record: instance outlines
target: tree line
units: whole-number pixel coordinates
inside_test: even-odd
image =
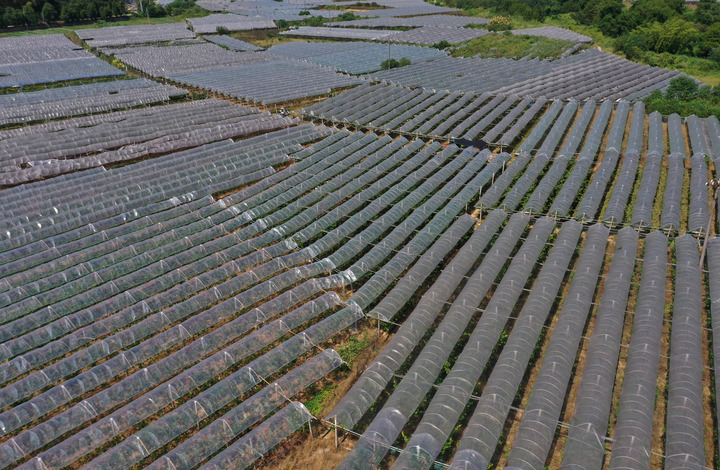
[[[620,0],[587,0],[585,7],[577,12],[576,19],[583,24],[596,26],[604,35],[616,38],[616,48],[625,52],[629,59],[640,58],[644,52],[679,54],[711,59],[720,65],[720,4],[715,0],[700,0],[694,10],[687,7],[682,0],[638,0],[629,8],[625,7]]]
[[[66,23],[85,20],[105,20],[112,17],[127,15],[126,2],[122,0],[4,0],[0,6],[0,28],[31,26],[59,21]],[[153,0],[133,0],[137,6],[136,15],[153,17],[174,16],[185,16],[192,17],[205,15],[210,13],[196,5],[194,0],[176,0],[164,7]]]
[[[38,25],[36,24],[55,22],[59,20],[68,23],[81,20],[105,19],[125,14],[126,8],[123,0],[30,0],[5,0],[0,8],[0,28],[12,26],[18,27]]]

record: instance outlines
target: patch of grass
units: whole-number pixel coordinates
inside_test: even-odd
[[[708,59],[688,56],[680,54],[660,53],[649,51],[642,51],[638,56],[632,58],[633,61],[649,65],[678,71],[695,77],[707,84],[713,86],[720,85],[720,69],[716,63]],[[623,53],[619,52],[617,54],[623,56]]]
[[[581,24],[576,21],[570,13],[565,13],[547,17],[544,22],[533,20],[528,20],[519,15],[511,16],[512,24],[512,29],[521,29],[545,26],[555,26],[565,28],[590,37],[604,50],[608,52],[613,52],[615,39],[606,37],[598,28]],[[470,16],[488,18],[495,16],[497,14],[488,9],[477,8],[466,11]]]
[[[327,42],[320,39],[310,38],[296,38],[277,34],[279,30],[277,29],[271,30],[258,30],[233,32],[229,35],[232,37],[266,49],[274,45],[291,42]]]
[[[543,24],[538,21],[526,20],[518,15],[510,15],[506,13],[498,13],[489,8],[478,7],[474,8],[466,9],[465,12],[468,16],[485,18],[490,19],[497,16],[505,16],[511,18],[512,22],[512,28],[516,29],[539,26]]]
[[[347,342],[337,348],[337,352],[344,361],[350,364],[369,346],[369,342],[363,333],[359,336],[351,336]]]
[[[325,404],[328,400],[332,398],[334,389],[338,386],[335,384],[330,384],[326,386],[311,399],[304,403],[306,407],[310,413],[316,416],[323,410]]]
[[[508,34],[491,34],[468,42],[465,46],[452,49],[451,53],[452,57],[474,57],[479,55],[484,57],[497,58],[505,57],[512,58],[520,58],[528,56],[542,58],[558,57],[566,50],[573,46],[574,42],[525,35],[519,36]]]
[[[574,31],[578,33],[592,38],[596,44],[600,46],[606,52],[615,52],[615,39],[606,36],[598,29],[592,26],[584,25],[579,23],[573,19],[570,13],[547,18],[544,25],[549,26],[555,26],[560,27]]]

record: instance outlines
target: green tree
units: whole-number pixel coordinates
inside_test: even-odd
[[[37,16],[34,10],[32,2],[27,2],[23,8],[22,12],[24,19],[24,23],[28,25],[33,25],[37,24],[38,20],[37,21]]]
[[[624,42],[624,47],[636,47],[641,50],[646,51],[649,49],[649,43],[648,39],[646,35],[640,32],[631,32],[627,37]]]
[[[60,18],[64,23],[68,23],[72,22],[75,18],[75,15],[73,11],[69,5],[63,5],[61,8],[60,14]]]
[[[392,59],[386,60],[381,62],[381,69],[386,70],[390,70],[388,69],[399,67],[399,62],[395,59],[390,58]]]
[[[631,7],[629,11],[635,15],[638,21],[638,25],[656,22],[664,23],[672,18],[682,15],[684,8],[684,0],[636,0]]]
[[[399,61],[395,59],[391,58],[390,61],[386,60],[381,63],[381,69],[387,70],[393,68],[405,66],[411,64],[411,60],[403,56]]]
[[[99,17],[99,12],[97,4],[93,1],[90,1],[85,8],[85,17],[91,19],[93,19]]]
[[[675,18],[664,23],[654,23],[650,25],[639,28],[638,32],[647,36],[649,49],[656,52],[666,52],[674,54],[680,53],[692,48],[693,44],[700,36],[699,31],[693,27],[691,23],[679,18]]]
[[[706,40],[712,43],[720,45],[720,21],[706,28],[704,35]]]
[[[598,28],[604,34],[611,37],[618,37],[632,30],[636,25],[632,15],[625,10],[616,15],[614,12],[610,12],[604,15],[596,24]]]
[[[516,16],[521,16],[524,20],[529,21],[537,21],[541,22],[545,21],[546,14],[546,10],[541,7],[534,7],[530,5],[523,3],[518,2],[514,2],[506,11],[511,15]]]
[[[6,26],[19,26],[24,24],[24,18],[22,12],[12,7],[7,7],[4,12],[3,16],[3,20]]]
[[[720,21],[720,4],[715,0],[700,0],[694,15],[694,21],[701,24],[708,25],[712,25]]]
[[[575,15],[575,19],[579,22],[586,25],[594,25],[607,16],[614,18],[618,16],[625,10],[621,0],[588,0],[585,4]]]
[[[162,5],[156,4],[153,0],[149,0],[146,6],[146,14],[153,18],[157,17],[161,17],[165,16],[166,12]]]
[[[48,23],[57,20],[58,15],[56,9],[50,2],[45,2],[41,10],[41,16],[44,22]]]
[[[616,37],[620,36],[634,29],[639,23],[637,15],[626,9],[621,0],[590,0],[584,8],[578,11],[575,16],[578,21],[584,24],[596,26],[607,36]]]
[[[313,16],[307,20],[307,25],[315,27],[322,26],[324,22],[324,18],[321,16]]]
[[[710,52],[708,56],[708,59],[712,60],[714,62],[720,67],[720,47],[714,47]]]
[[[666,94],[656,91],[643,100],[646,105],[646,112],[652,112],[656,111],[666,115],[676,113],[682,116],[688,116],[694,114],[702,118],[712,115],[720,116],[720,87],[703,86],[698,88],[696,83],[691,79],[686,77],[682,77],[672,81],[671,86]]]
[[[112,10],[112,16],[119,16],[124,14],[126,9],[125,3],[121,0],[117,0],[113,2],[112,2],[111,6]]]
[[[713,87],[712,87],[708,85],[703,85],[698,88],[696,95],[696,98],[702,100],[712,100],[713,98]]]
[[[350,21],[354,20],[359,19],[354,13],[350,12],[344,12],[336,18],[340,21]]]
[[[697,96],[698,90],[698,85],[696,81],[689,77],[685,77],[681,76],[671,80],[665,96],[670,99],[678,99],[688,101],[693,99]]]

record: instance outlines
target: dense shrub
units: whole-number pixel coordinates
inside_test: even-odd
[[[706,117],[713,115],[720,117],[720,87],[700,86],[692,79],[688,77],[679,77],[672,80],[666,93],[657,90],[643,100],[646,105],[647,112],[657,111],[665,115],[676,113],[682,116],[696,115],[700,117]]]
[[[411,64],[411,60],[405,57],[404,57],[399,60],[393,59],[386,60],[381,63],[381,69],[387,70],[388,69],[405,66]]]
[[[350,21],[360,19],[360,17],[356,16],[354,13],[350,12],[346,12],[341,14],[337,17],[337,20],[342,21]]]
[[[491,18],[487,25],[487,29],[491,31],[503,31],[512,29],[512,20],[507,17],[501,17],[497,17]]]

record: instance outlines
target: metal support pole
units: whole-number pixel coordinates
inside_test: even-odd
[[[706,228],[704,240],[699,263],[699,269],[702,270],[704,260],[707,247],[707,244],[709,236],[710,227],[712,223],[712,214],[714,214],[717,203],[719,191],[713,189],[714,193],[712,200],[712,205],[710,213],[711,217]]]

